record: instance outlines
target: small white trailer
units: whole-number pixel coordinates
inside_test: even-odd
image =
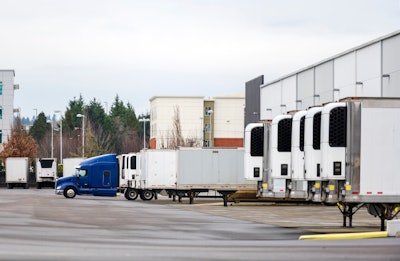
[[[142,200],[150,200],[163,190],[170,190],[175,188],[176,182],[176,169],[177,165],[176,150],[149,150],[145,149],[136,154],[135,158],[141,160],[136,163],[136,174],[128,177],[127,187],[125,191],[125,195],[126,199],[135,200],[139,195]],[[129,168],[129,164],[124,166]]]
[[[57,159],[55,158],[39,158],[37,159],[36,160],[36,180],[37,188],[39,189],[46,185],[54,187],[54,184],[57,178]]]
[[[8,157],[5,162],[6,166],[6,183],[8,188],[11,189],[17,186],[21,186],[26,189],[26,188],[30,187],[28,186],[29,164],[29,158],[27,157]]]

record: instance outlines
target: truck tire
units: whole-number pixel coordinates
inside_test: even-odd
[[[124,195],[126,199],[131,200],[135,200],[138,196],[138,191],[135,189],[127,188],[125,191]]]
[[[76,195],[76,189],[74,187],[70,186],[66,188],[65,187],[63,194],[65,197],[66,198],[74,198]]]
[[[154,195],[154,193],[152,191],[148,190],[143,190],[140,195],[141,199],[147,201],[152,199]]]

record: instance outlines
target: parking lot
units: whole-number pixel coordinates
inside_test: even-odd
[[[0,188],[0,260],[108,260],[113,259],[170,260],[310,260],[331,259],[366,260],[397,260],[400,253],[400,239],[396,238],[326,241],[298,241],[299,236],[312,233],[340,232],[379,231],[379,219],[373,218],[363,209],[354,216],[353,228],[342,228],[342,217],[337,208],[318,205],[307,205],[260,203],[232,203],[223,208],[221,200],[211,200],[197,199],[194,205],[189,205],[186,198],[183,203],[173,202],[165,196],[156,201],[144,202],[140,200],[129,201],[122,197],[113,198],[82,196],[70,199],[54,195],[53,189],[17,189],[9,190]]]

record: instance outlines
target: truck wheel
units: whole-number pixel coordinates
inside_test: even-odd
[[[144,192],[143,190],[140,196],[142,200],[150,200],[152,199],[154,195],[152,191],[148,190],[144,190]]]
[[[67,198],[74,198],[76,195],[76,189],[73,187],[68,187],[66,188],[65,188],[63,193],[66,199]]]
[[[131,200],[135,200],[138,196],[138,191],[135,189],[128,188],[126,189],[124,194],[126,199]]]

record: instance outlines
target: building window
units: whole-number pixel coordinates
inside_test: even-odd
[[[212,110],[211,106],[205,106],[204,108],[205,110],[204,115],[206,116],[210,116],[210,115],[209,111]]]
[[[206,133],[210,133],[211,131],[211,125],[209,123],[205,123],[204,128],[204,132]]]
[[[0,80],[0,95],[2,95],[3,88],[3,84]]]
[[[2,114],[3,110],[2,112],[2,106],[0,104],[0,119],[2,119]]]
[[[2,130],[0,130],[0,143],[2,143]]]

